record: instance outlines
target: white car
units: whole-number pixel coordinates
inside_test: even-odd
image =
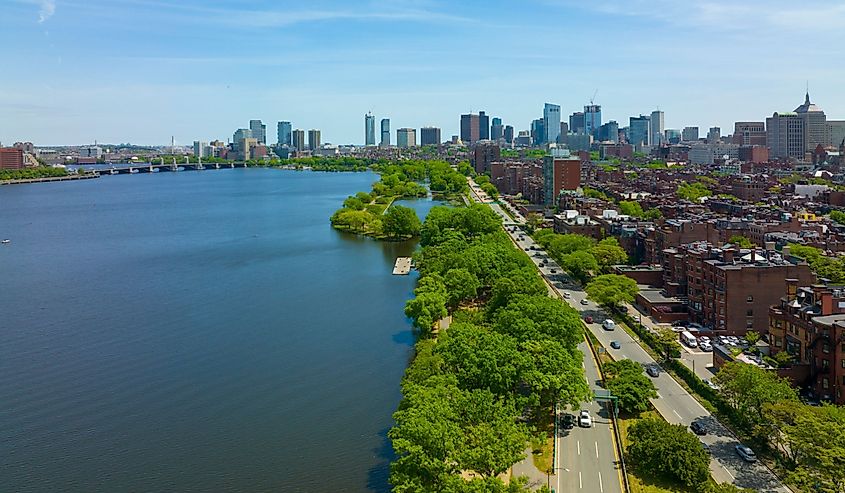
[[[567,291],[564,291],[563,293],[563,297],[566,299],[570,299],[571,297],[571,293]]]
[[[699,349],[700,349],[705,352],[712,352],[713,349],[711,344],[710,343],[705,341],[700,344],[699,345]]]
[[[581,410],[578,417],[579,427],[592,427],[592,418],[587,410]]]
[[[602,324],[602,327],[606,330],[611,331],[615,330],[616,325],[614,321],[610,319],[606,319]]]

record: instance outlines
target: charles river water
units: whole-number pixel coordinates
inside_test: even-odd
[[[411,296],[416,276],[391,276],[394,258],[412,252],[414,243],[381,243],[332,230],[327,219],[348,195],[367,190],[378,177],[372,173],[326,173],[255,169],[229,169],[211,171],[111,176],[93,180],[0,187],[0,238],[12,239],[0,248],[0,487],[1,491],[156,492],[173,491],[386,492],[391,449],[386,434],[400,398],[399,383],[412,351],[412,327],[403,314],[403,303]],[[434,203],[421,200],[408,202],[422,217]]]

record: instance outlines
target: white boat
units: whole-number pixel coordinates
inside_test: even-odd
[[[7,244],[11,243],[11,240],[9,239],[2,239],[4,240],[0,241],[0,244]]]

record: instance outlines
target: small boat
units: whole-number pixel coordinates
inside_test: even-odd
[[[7,244],[11,243],[11,240],[9,239],[2,239],[4,240],[0,241],[0,244]]]

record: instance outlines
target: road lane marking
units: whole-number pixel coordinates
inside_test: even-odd
[[[598,444],[596,440],[595,445],[596,457],[599,458],[599,453]]]
[[[579,488],[582,489],[583,489],[582,476],[580,470],[579,472]]]
[[[683,419],[682,418],[679,413],[675,410],[673,408],[673,412],[679,419]]]
[[[735,476],[723,465],[722,466],[722,467],[725,471],[731,478],[732,480],[736,480]]]
[[[581,441],[577,441],[577,452],[579,456],[581,455],[580,442]]]
[[[600,492],[601,491],[603,493],[603,485],[601,472],[598,473],[599,479]]]

